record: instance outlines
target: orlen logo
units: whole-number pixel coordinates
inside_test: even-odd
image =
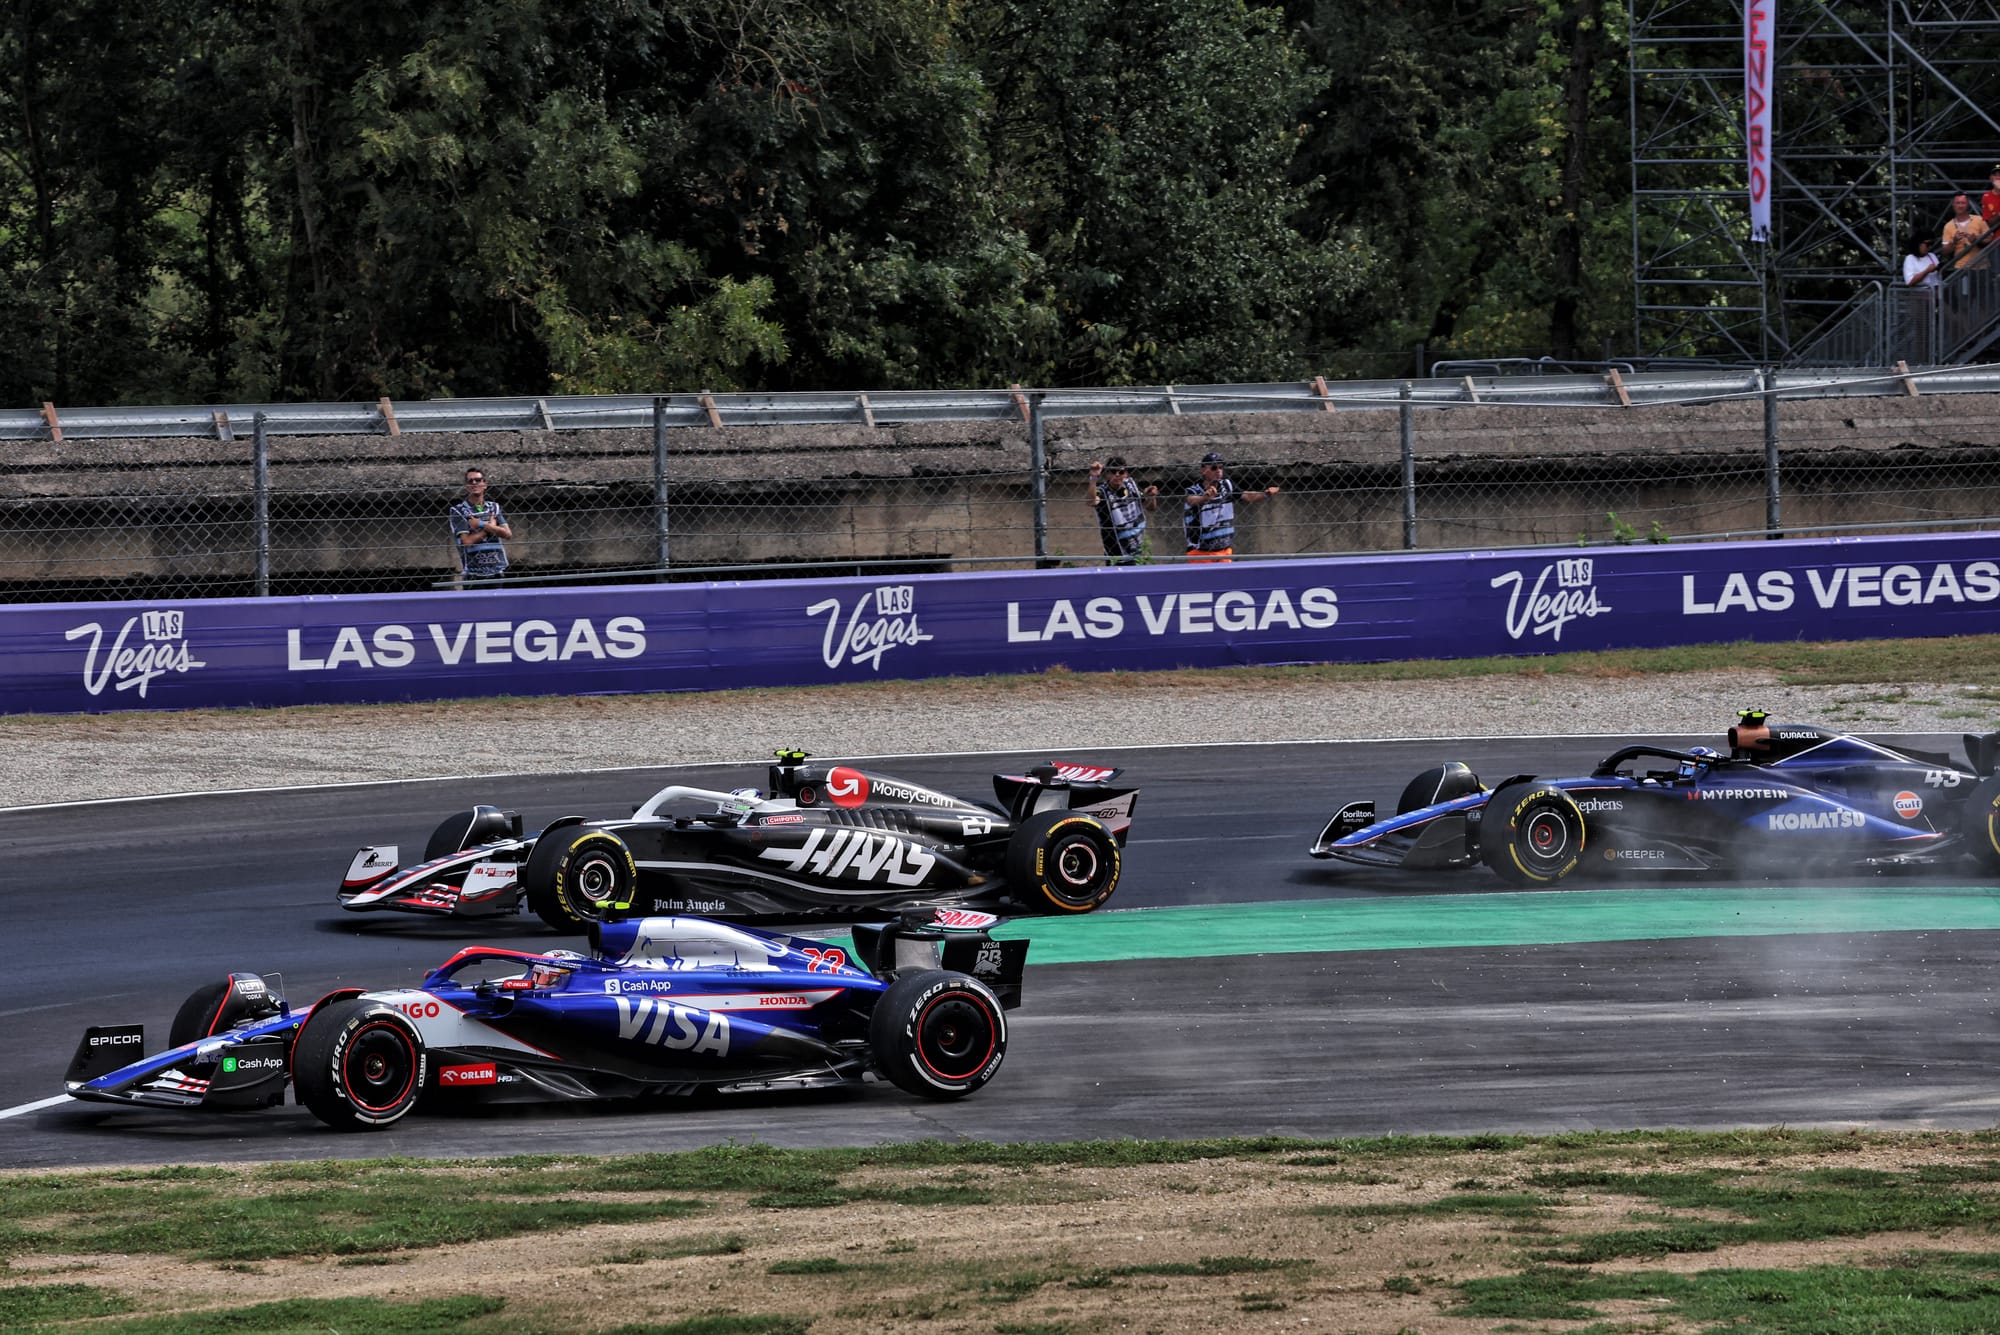
[[[184,614],[178,610],[152,610],[128,618],[99,662],[104,638],[104,627],[96,621],[67,630],[65,640],[91,637],[84,667],[84,687],[93,697],[101,693],[108,681],[119,691],[134,690],[144,699],[151,681],[168,672],[184,673],[207,665],[203,660],[194,660],[184,637]],[[137,647],[127,645],[135,626],[140,627],[145,643]]]
[[[827,599],[807,607],[807,616],[827,615],[828,624],[823,637],[822,660],[828,668],[837,668],[848,661],[880,669],[882,657],[891,647],[929,642],[933,637],[921,630],[914,612],[914,585],[885,585],[858,599],[852,612],[843,623],[840,599]]]
[[[1505,627],[1510,638],[1518,640],[1526,633],[1548,634],[1553,641],[1560,641],[1562,629],[1570,620],[1594,617],[1613,610],[1599,601],[1593,582],[1594,562],[1588,558],[1567,558],[1543,567],[1524,599],[1525,575],[1517,569],[1491,579],[1490,587],[1510,586]],[[1556,591],[1544,592],[1552,574],[1556,577]]]
[[[835,766],[829,773],[823,789],[827,799],[837,806],[845,808],[857,807],[866,802],[870,793],[870,783],[867,777],[859,771],[843,766]]]
[[[499,1078],[496,1065],[490,1062],[451,1066],[440,1066],[439,1071],[439,1082],[441,1086],[489,1085],[497,1083]]]
[[[1897,793],[1892,801],[1893,808],[1897,815],[1905,819],[1913,819],[1922,813],[1924,804],[1921,797],[1913,791],[1905,790]]]

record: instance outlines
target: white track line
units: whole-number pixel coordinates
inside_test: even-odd
[[[73,1101],[70,1095],[64,1094],[45,1099],[20,1105],[0,1111],[0,1120],[4,1120],[68,1102]]]

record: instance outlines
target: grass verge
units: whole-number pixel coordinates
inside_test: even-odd
[[[1168,1335],[1210,1329],[1539,1329],[1584,1321],[1590,1329],[1763,1332],[1995,1329],[2000,1303],[2000,1132],[1892,1134],[1777,1131],[999,1145],[937,1142],[864,1149],[783,1150],[751,1145],[604,1159],[543,1155],[473,1163],[400,1160],[210,1168],[0,1174],[0,1328],[33,1332],[562,1331],[564,1335],[785,1335],[803,1331],[958,1330],[1077,1335],[1129,1326]],[[358,1255],[395,1262],[355,1269]]]

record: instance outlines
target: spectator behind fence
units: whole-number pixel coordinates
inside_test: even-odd
[[[1280,492],[1276,485],[1259,490],[1242,491],[1225,475],[1224,460],[1218,452],[1204,454],[1201,464],[1201,479],[1186,489],[1184,521],[1188,557],[1192,563],[1228,562],[1232,559],[1235,524],[1235,502],[1239,498],[1247,504],[1261,501]]]
[[[487,579],[503,576],[508,567],[508,556],[502,540],[512,540],[513,533],[498,502],[488,499],[482,468],[472,467],[465,471],[465,497],[450,508],[450,522],[463,577],[467,579]]]
[[[1146,515],[1157,507],[1158,485],[1140,488],[1122,457],[1114,455],[1101,462],[1091,461],[1087,482],[1088,494],[1097,514],[1105,554],[1117,565],[1133,565],[1144,552]]]
[[[2000,229],[2000,164],[1996,164],[1989,174],[1990,187],[1982,196],[1980,208],[1981,219],[1986,223],[1990,235],[1995,234],[1995,229]]]
[[[1989,240],[1991,234],[1984,219],[1972,210],[1968,195],[1961,193],[1952,198],[1952,215],[1944,225],[1940,250],[1944,262],[1954,267],[1967,263]]]
[[[1941,261],[1932,249],[1931,240],[1927,234],[1919,233],[1912,236],[1909,243],[1909,251],[1903,262],[1902,274],[1905,285],[1913,287],[1936,287],[1942,282],[1939,273]]]

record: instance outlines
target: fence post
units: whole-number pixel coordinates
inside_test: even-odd
[[[269,458],[266,414],[259,412],[253,418],[253,522],[255,555],[254,578],[254,593],[257,598],[270,597]]]
[[[655,564],[659,572],[657,579],[662,582],[667,581],[667,569],[670,564],[670,535],[668,501],[666,399],[656,396],[653,401],[653,484],[656,539]]]
[[[1399,391],[1399,434],[1403,519],[1403,545],[1406,550],[1414,550],[1417,546],[1417,520],[1414,445],[1414,426],[1411,382],[1404,382]]]
[[[1781,504],[1778,399],[1774,371],[1767,367],[1760,371],[1763,393],[1763,407],[1766,481],[1766,526],[1771,538],[1781,538],[1780,526]]]
[[[1046,488],[1046,454],[1042,410],[1043,394],[1036,393],[1029,396],[1029,436],[1034,552],[1036,568],[1044,568],[1048,562],[1048,522]]]

